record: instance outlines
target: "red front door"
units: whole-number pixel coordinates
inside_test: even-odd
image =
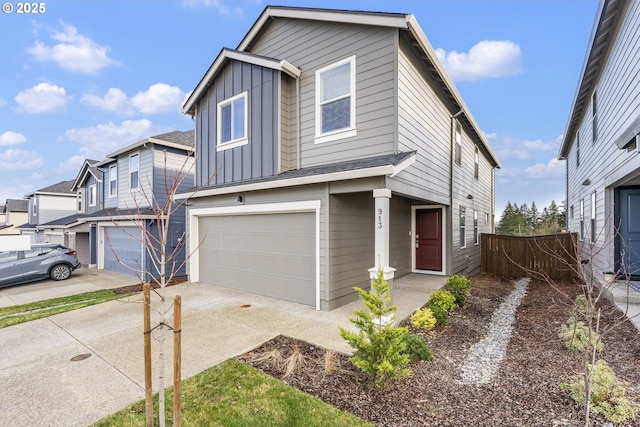
[[[416,233],[415,237],[416,257],[416,269],[442,271],[442,209],[422,209],[416,211]]]

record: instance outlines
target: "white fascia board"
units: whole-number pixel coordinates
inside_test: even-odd
[[[102,217],[82,217],[83,222],[93,221],[102,222],[107,221],[107,222],[127,220],[128,221],[135,221],[151,219],[156,219],[156,215],[149,214],[145,215],[136,216],[133,220],[131,215],[106,216]]]
[[[249,184],[231,186],[199,191],[195,192],[176,194],[173,200],[179,200],[189,198],[197,198],[229,194],[264,190],[328,182],[344,180],[366,178],[376,176],[388,175],[393,176],[399,173],[415,161],[415,155],[397,165],[388,165],[349,171],[345,171],[281,180],[268,181]]]
[[[413,15],[407,15],[407,26],[420,45],[423,51],[434,66],[451,94],[458,103],[479,137],[481,142],[496,164],[498,168],[502,167],[496,155],[484,137],[484,135],[454,84],[438,58],[434,50],[417,21]]]
[[[180,149],[186,151],[190,151],[194,149],[194,147],[187,146],[183,144],[176,143],[168,141],[164,141],[164,140],[151,137],[149,139],[148,137],[148,142],[152,143],[156,145],[160,145],[172,148]]]

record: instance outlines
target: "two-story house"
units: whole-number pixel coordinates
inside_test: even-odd
[[[21,235],[20,230],[15,227],[28,223],[28,201],[23,199],[6,199],[5,203],[1,210],[2,214],[2,221],[0,224],[0,235]]]
[[[640,43],[640,2],[625,0],[602,0],[599,5],[585,59],[558,158],[566,160],[567,224],[568,230],[578,233],[583,260],[590,262],[599,280],[603,271],[611,271],[640,280]]]
[[[223,48],[183,106],[183,112],[193,117],[196,124],[196,184],[200,191],[190,201],[190,279],[293,301],[328,311],[358,298],[353,286],[368,288],[372,277],[381,268],[388,280],[413,272],[438,275],[468,274],[480,268],[480,234],[494,231],[494,170],[500,164],[413,15],[267,6],[236,49]]]
[[[73,181],[63,181],[35,191],[24,196],[28,204],[28,222],[17,227],[22,235],[30,235],[32,243],[40,243],[45,242],[66,244],[64,234],[58,228],[46,226],[47,224],[65,217],[72,215],[76,212],[76,196],[72,189]]]
[[[73,225],[77,242],[81,232],[86,232],[87,250],[87,264],[99,268],[137,276],[144,280],[150,280],[150,273],[157,276],[153,247],[158,236],[158,213],[170,211],[163,206],[174,192],[193,190],[193,158],[194,130],[171,132],[146,138],[107,155],[104,161],[86,161],[72,186],[76,199],[75,203],[78,223]],[[185,208],[177,208],[168,222],[167,251],[172,252],[185,237]],[[184,244],[175,259],[178,276],[186,276]],[[183,175],[178,188],[174,188],[174,179]]]

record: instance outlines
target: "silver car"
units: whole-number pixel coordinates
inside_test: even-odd
[[[26,283],[49,278],[55,280],[64,280],[70,277],[72,271],[80,267],[76,252],[59,244],[51,243],[44,243],[42,244],[33,244],[29,250],[12,251],[0,252],[0,287],[4,287]]]

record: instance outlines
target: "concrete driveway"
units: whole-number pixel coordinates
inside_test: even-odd
[[[86,426],[144,397],[143,340],[142,298],[138,295],[124,300],[114,301],[14,326],[0,330],[0,381],[4,394],[0,400],[0,426]],[[351,348],[339,337],[338,326],[352,327],[348,319],[362,304],[358,301],[330,312],[319,312],[309,307],[210,285],[185,283],[167,288],[168,302],[179,293],[183,300],[182,377],[187,378],[229,358],[243,353],[280,334],[303,339],[315,345],[349,353]],[[402,288],[394,291],[394,304],[399,305],[398,318],[403,318],[427,301],[432,291],[444,285],[446,277],[408,275]],[[170,336],[167,341],[166,382],[172,383],[172,340]],[[77,355],[90,355],[85,360],[71,361]],[[22,299],[12,291],[9,296],[13,300]],[[154,362],[157,355],[157,343],[154,339]],[[158,297],[153,301],[154,311],[158,308]],[[158,373],[154,365],[154,381]],[[32,288],[28,288],[24,293],[31,294]]]

